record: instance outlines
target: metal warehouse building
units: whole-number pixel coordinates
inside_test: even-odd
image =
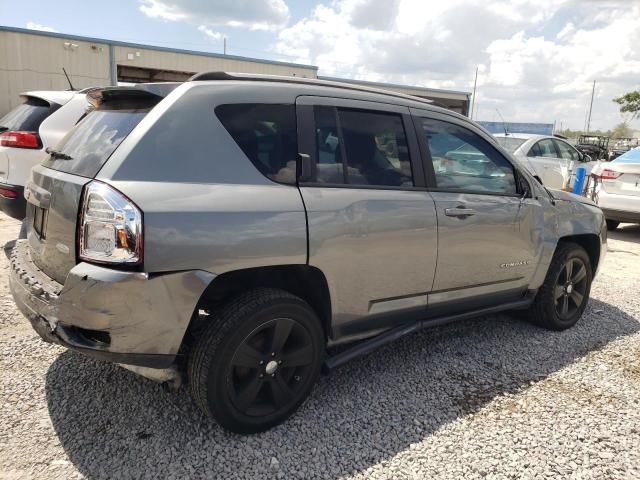
[[[203,71],[224,71],[318,78],[316,66],[257,59],[237,56],[168,48],[86,37],[0,26],[0,117],[20,102],[19,93],[31,90],[64,90],[69,87],[62,70],[64,66],[76,89],[92,86],[115,85],[119,82],[179,81],[185,80],[195,73]],[[470,93],[410,86],[319,77],[327,79],[372,86],[431,99],[439,104],[466,115],[469,109]]]

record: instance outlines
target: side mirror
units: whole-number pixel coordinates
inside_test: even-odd
[[[588,162],[592,162],[593,160],[591,156],[586,154],[583,154],[581,161],[586,163]]]

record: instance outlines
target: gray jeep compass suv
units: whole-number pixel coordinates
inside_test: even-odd
[[[110,360],[154,379],[187,380],[196,403],[224,427],[235,432],[258,432],[280,423],[294,412],[311,390],[323,366],[328,369],[420,328],[503,310],[526,309],[535,323],[557,331],[573,326],[585,310],[592,280],[606,250],[603,212],[585,198],[546,190],[484,131],[468,119],[414,97],[327,81],[207,72],[185,83],[106,88],[87,93],[94,108],[33,171],[26,187],[28,238],[17,242],[12,254],[11,289],[17,304],[43,338],[97,358]]]

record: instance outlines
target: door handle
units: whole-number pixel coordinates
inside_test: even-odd
[[[462,218],[474,215],[476,212],[475,210],[468,208],[460,207],[455,208],[445,208],[445,215],[451,217],[457,217]]]

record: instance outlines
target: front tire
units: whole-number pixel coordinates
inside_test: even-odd
[[[301,299],[284,291],[272,289],[257,289],[242,294],[212,314],[213,320],[204,330],[197,341],[189,358],[188,369],[191,393],[201,410],[212,417],[225,429],[238,433],[254,433],[266,430],[282,422],[292,415],[309,394],[319,375],[324,356],[325,338],[319,319],[309,305]]]
[[[617,229],[619,225],[621,222],[613,220],[606,220],[607,230],[613,231],[613,230]]]
[[[593,275],[589,256],[583,247],[573,243],[560,243],[555,252],[544,282],[537,294],[529,314],[531,321],[544,328],[559,331],[572,327],[581,317],[588,302]]]
[[[27,222],[26,218],[24,219],[23,219],[21,223],[21,227],[19,231],[18,239],[26,239],[27,237]]]

